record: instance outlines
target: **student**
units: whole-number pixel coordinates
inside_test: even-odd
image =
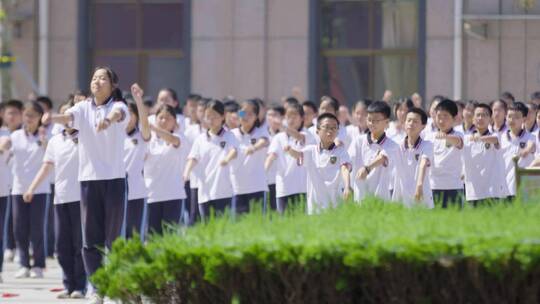
[[[240,123],[240,127],[231,131],[238,142],[238,157],[231,168],[231,179],[234,195],[233,203],[236,214],[248,213],[250,209],[250,203],[262,203],[264,196],[264,192],[268,191],[268,188],[265,176],[264,163],[266,156],[269,143],[269,135],[267,129],[261,128],[258,116],[259,114],[259,104],[255,99],[250,99],[243,102],[239,111]]]
[[[527,118],[528,111],[527,107],[521,102],[515,102],[513,105],[509,106],[506,119],[509,130],[500,136],[501,149],[503,154],[505,169],[506,182],[508,190],[508,198],[511,199],[516,196],[516,179],[515,172],[514,157],[519,157],[518,166],[522,168],[530,166],[533,162],[536,149],[535,140],[534,136],[525,129],[523,127],[526,116]]]
[[[510,92],[506,91],[501,94],[500,99],[508,105],[510,105],[509,106],[515,102],[515,98],[513,94]]]
[[[319,213],[326,209],[337,206],[340,200],[349,200],[352,193],[350,181],[351,164],[349,156],[343,146],[339,146],[334,143],[338,132],[339,122],[336,116],[330,113],[323,113],[317,119],[317,133],[318,139],[316,144],[308,145],[303,150],[298,151],[290,147],[286,147],[285,151],[298,160],[302,160],[306,169],[307,181],[307,214],[314,214]]]
[[[507,103],[500,99],[498,99],[491,102],[490,106],[492,110],[492,123],[490,126],[490,131],[495,134],[499,136],[506,133],[508,131],[508,127],[506,123],[506,119],[507,113],[508,108]]]
[[[121,235],[121,231],[124,220],[124,206],[126,198],[126,172],[124,159],[124,141],[126,137],[125,129],[129,120],[129,112],[118,86],[118,77],[114,71],[107,67],[96,67],[90,85],[92,93],[92,98],[78,103],[61,115],[53,115],[53,122],[67,124],[79,131],[79,164],[78,177],[81,187],[81,218],[83,233],[83,257],[86,273],[89,278],[102,264],[103,248],[110,249],[113,241]],[[91,296],[91,303],[102,303],[103,299],[95,291]]]
[[[20,258],[20,268],[15,275],[16,278],[42,278],[45,265],[44,223],[45,217],[47,196],[50,192],[50,183],[45,183],[36,189],[34,197],[28,204],[23,201],[23,194],[40,168],[47,145],[48,138],[44,128],[40,128],[43,111],[38,102],[29,102],[24,105],[23,116],[23,127],[12,133],[8,144],[12,155],[12,174],[13,178],[11,194],[12,198],[13,216],[15,239]],[[33,255],[34,261],[31,269],[30,261],[29,246],[32,242]]]
[[[455,124],[455,118],[458,114],[458,107],[454,101],[448,99],[444,99],[435,107],[435,121],[438,128],[438,132],[429,134],[426,139],[433,142],[434,163],[431,168],[430,183],[432,189],[435,202],[441,204],[442,208],[446,208],[451,204],[462,206],[463,188],[463,181],[461,180],[462,170],[462,159],[463,137],[462,133],[455,131],[453,127]]]
[[[473,122],[474,112],[475,108],[478,103],[475,101],[471,100],[466,103],[465,104],[462,113],[463,122],[455,127],[455,130],[465,135],[472,134],[475,129],[474,120]]]
[[[182,130],[183,133],[186,129],[186,119],[180,112],[180,105],[176,91],[170,88],[161,88],[158,94],[154,108],[154,112],[157,112],[157,109],[161,108],[162,105],[168,105],[172,107],[175,111],[177,125],[180,126],[178,130]],[[156,115],[155,114],[148,116],[149,124],[154,125],[156,121]]]
[[[266,120],[267,108],[265,101],[260,98],[257,97],[253,99],[259,104],[259,113],[258,117],[260,125],[260,127],[267,130],[269,128],[268,123]]]
[[[274,138],[278,135],[282,133],[281,131],[284,125],[283,118],[285,115],[285,107],[277,105],[270,108],[267,112],[267,116],[266,120],[268,125],[269,141],[272,142]],[[269,166],[265,168],[268,184],[269,191],[267,200],[268,204],[270,210],[277,210],[276,191],[276,173],[277,168],[274,164],[269,164]],[[295,97],[289,97],[285,104],[286,108],[293,107],[297,107],[299,104]]]
[[[436,113],[435,109],[437,106],[445,97],[441,95],[437,95],[432,98],[429,108],[429,116],[426,128],[423,130],[421,135],[424,139],[425,138],[431,133],[435,133],[438,129],[436,125],[436,118],[435,120]]]
[[[538,129],[538,126],[536,122],[536,118],[538,110],[538,106],[531,102],[526,104],[526,105],[528,109],[528,113],[524,123],[524,128],[530,133],[536,133]]]
[[[210,211],[213,210],[219,214],[224,212],[226,208],[231,208],[231,200],[233,193],[230,176],[230,167],[231,163],[237,156],[238,142],[233,134],[224,128],[225,114],[225,108],[222,102],[218,100],[210,100],[206,106],[204,118],[208,131],[198,137],[195,141],[188,156],[188,161],[184,173],[184,180],[188,180],[193,170],[196,170],[197,174],[200,178],[198,193],[198,199],[200,215],[203,220],[210,216]]]
[[[490,106],[486,104],[481,103],[475,105],[473,113],[474,131],[464,137],[463,160],[465,191],[466,200],[474,206],[481,204],[488,204],[496,198],[500,198],[503,194],[506,184],[504,180],[502,153],[501,154],[499,139],[497,135],[489,131],[492,113]]]
[[[433,162],[433,143],[423,139],[420,134],[427,124],[427,115],[421,108],[412,108],[407,111],[404,128],[406,132],[406,136],[399,145],[398,157],[395,163],[395,172],[396,176],[392,198],[393,201],[402,202],[408,207],[412,207],[418,205],[430,208],[434,208],[432,192],[429,182],[430,167]]]
[[[199,102],[202,98],[202,96],[198,94],[192,94],[189,94],[186,100],[185,105],[182,110],[182,114],[184,115],[186,125],[183,127],[185,127],[185,131],[192,125],[196,124],[197,118],[197,107]]]
[[[320,105],[318,111],[319,115],[326,113],[330,113],[337,117],[338,112],[340,103],[335,97],[328,96],[321,97]],[[340,146],[341,145],[345,145],[346,141],[346,131],[345,127],[338,129],[338,133],[336,139],[336,145]],[[318,130],[316,126],[313,126],[308,129],[312,134],[314,138],[318,139],[317,132]]]
[[[132,103],[128,104],[130,119],[126,127],[127,136],[124,141],[124,161],[126,168],[128,186],[128,201],[126,205],[125,232],[125,237],[129,239],[133,236],[134,232],[142,233],[143,221],[143,216],[145,204],[145,200],[148,196],[148,191],[146,187],[143,174],[144,168],[144,164],[148,149],[148,143],[151,137],[147,111],[142,99],[144,92],[137,84],[133,84],[131,88],[132,95],[136,103]]]
[[[364,134],[368,131],[367,124],[367,108],[373,101],[366,99],[357,101],[353,107],[352,114],[352,124],[346,127],[346,136],[345,145],[348,150],[353,141],[357,138]]]
[[[277,207],[278,212],[283,213],[287,209],[289,205],[302,203],[305,199],[306,187],[306,172],[301,160],[295,159],[285,151],[290,148],[297,151],[301,151],[308,144],[315,144],[315,139],[309,137],[309,134],[303,126],[304,116],[303,107],[298,103],[288,105],[285,116],[288,128],[295,129],[304,135],[307,139],[303,141],[296,138],[285,132],[281,132],[274,137],[268,150],[268,155],[265,162],[265,169],[267,170],[273,166],[276,170],[276,185]]]
[[[302,105],[304,112],[304,126],[307,130],[308,129],[312,127],[316,121],[318,114],[318,110],[316,105],[313,101],[307,100],[302,103]]]
[[[350,124],[350,115],[348,107],[344,105],[340,105],[338,111],[338,118],[340,122],[340,128],[344,128]]]
[[[10,169],[8,165],[8,160],[10,152],[9,149],[9,131],[5,129],[0,129],[0,283],[2,283],[2,268],[4,257],[4,230],[5,224],[4,222],[7,217],[6,213],[8,206],[8,200],[10,193],[11,176],[9,173]]]
[[[355,175],[355,179],[353,185],[355,201],[360,202],[368,195],[374,195],[386,200],[390,200],[391,196],[390,189],[393,182],[392,173],[394,165],[396,161],[398,145],[386,135],[385,130],[388,125],[391,112],[390,106],[386,102],[380,101],[371,103],[367,110],[367,124],[369,131],[364,135],[357,138],[351,145],[349,149],[349,154],[351,158]]]
[[[405,120],[408,110],[414,107],[412,100],[408,98],[402,98],[395,103],[393,107],[393,113],[395,120],[390,122],[389,126],[386,132],[387,136],[391,138],[394,142],[398,143],[403,141],[406,135],[406,133],[404,128]]]
[[[84,298],[86,287],[86,277],[81,253],[82,243],[80,208],[80,188],[77,179],[79,162],[78,161],[78,144],[77,131],[66,126],[62,133],[53,136],[48,143],[43,160],[42,166],[23,196],[24,201],[28,203],[32,202],[36,190],[43,184],[47,185],[47,176],[54,170],[54,182],[55,186],[54,209],[56,221],[55,233],[56,243],[56,251],[58,255],[58,260],[63,272],[63,281],[65,290],[56,297],[61,299],[72,298]],[[72,104],[65,104],[59,112],[64,113]]]
[[[238,128],[240,125],[239,118],[240,120],[238,113],[240,109],[240,105],[234,100],[230,100],[224,103],[225,113],[225,126],[228,130],[232,130]]]
[[[146,186],[148,190],[148,232],[153,232],[157,234],[163,234],[163,224],[178,224],[180,220],[182,205],[182,200],[186,199],[186,195],[184,186],[184,180],[182,176],[189,148],[182,131],[174,133],[179,127],[175,118],[176,114],[173,108],[169,105],[164,104],[156,111],[156,120],[155,124],[151,125],[152,133],[148,148],[147,156],[144,165],[144,177]]]

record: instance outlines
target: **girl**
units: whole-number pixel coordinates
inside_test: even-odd
[[[126,195],[126,171],[124,161],[124,141],[126,137],[125,129],[129,120],[129,111],[123,100],[121,91],[118,87],[118,77],[114,71],[107,67],[97,67],[94,72],[90,85],[93,97],[78,103],[63,114],[53,115],[53,121],[57,123],[68,124],[79,131],[79,163],[78,178],[81,189],[81,218],[83,233],[83,258],[87,277],[91,276],[102,265],[103,247],[110,249],[114,240],[120,236],[124,217],[124,210]],[[96,293],[92,293],[91,302],[100,303],[104,300]]]
[[[490,132],[494,133],[500,136],[504,134],[508,131],[508,127],[506,123],[506,117],[508,106],[504,101],[498,99],[491,102],[490,104],[492,111],[492,124],[490,127]]]
[[[366,133],[368,131],[366,117],[367,119],[367,107],[371,104],[371,100],[366,99],[364,100],[359,100],[354,106],[352,112],[352,116],[353,124],[346,127],[346,134],[345,147],[348,149],[350,145],[355,139],[361,135]]]
[[[56,220],[55,235],[58,260],[63,270],[64,284],[65,291],[59,294],[57,298],[83,298],[86,287],[86,278],[81,254],[82,240],[80,209],[80,193],[77,179],[78,167],[78,147],[77,130],[66,127],[61,133],[52,137],[47,146],[42,166],[23,196],[25,202],[31,203],[37,188],[46,183],[46,178],[54,168],[54,182],[55,186],[54,209]],[[64,113],[71,105],[67,104],[62,107],[60,112]]]
[[[283,127],[283,117],[285,114],[285,108],[281,106],[274,106],[267,111],[267,117],[268,131],[270,138],[270,142],[278,135]],[[269,192],[269,199],[268,197],[269,205],[271,210],[277,210],[276,195],[276,166],[271,164],[266,168],[265,167],[267,177]],[[286,102],[287,107],[291,104],[299,105],[298,101],[294,98],[294,102],[290,103]]]
[[[155,112],[163,105],[169,105],[174,109],[175,113],[175,118],[178,126],[181,128],[182,132],[186,130],[186,120],[184,116],[179,113],[179,105],[180,105],[176,91],[170,88],[162,88],[159,92],[157,98],[155,108]],[[156,116],[155,114],[148,117],[149,122],[151,125],[155,125]]]
[[[407,112],[414,107],[412,100],[408,98],[404,98],[398,100],[394,105],[394,113],[395,120],[391,122],[387,131],[387,135],[396,142],[402,142],[406,136],[405,127],[405,123]]]
[[[264,192],[268,191],[268,185],[265,177],[264,162],[269,142],[269,135],[267,129],[261,127],[259,119],[259,103],[255,100],[251,99],[243,102],[239,113],[240,119],[240,127],[231,131],[239,143],[239,155],[238,159],[233,166],[231,172],[231,178],[234,194],[235,212],[239,214],[250,212],[250,201],[262,202],[264,198]]]
[[[124,147],[125,151],[124,160],[126,168],[128,185],[128,202],[126,206],[126,211],[125,232],[128,239],[132,237],[134,231],[141,233],[142,230],[144,205],[147,195],[147,191],[143,175],[144,160],[147,152],[147,144],[150,139],[150,128],[148,123],[146,107],[144,106],[142,98],[144,93],[136,83],[131,88],[132,95],[136,103],[130,103],[128,106],[130,114],[130,119],[126,128],[127,137],[124,142]]]
[[[29,277],[42,278],[45,266],[44,221],[47,196],[50,192],[50,183],[44,183],[35,189],[35,194],[32,199],[27,202],[23,202],[23,194],[40,168],[47,145],[47,138],[45,129],[40,127],[43,110],[37,102],[30,102],[24,105],[23,116],[23,128],[13,132],[7,145],[11,147],[13,180],[11,193],[12,199],[14,230],[16,245],[19,252],[21,269],[16,273],[15,278],[24,278]],[[29,244],[31,240],[32,244],[34,262],[30,270]]]
[[[163,229],[162,225],[166,223],[173,224],[179,224],[182,207],[182,200],[186,198],[186,194],[182,175],[186,161],[188,150],[188,146],[184,136],[178,133],[174,133],[178,128],[175,111],[173,107],[169,105],[163,104],[158,109],[156,113],[156,123],[151,125],[152,134],[148,147],[148,152],[146,160],[144,164],[144,175],[145,183],[148,189],[148,232],[153,232],[157,234],[163,234]]]
[[[224,129],[225,111],[224,105],[218,100],[209,100],[205,108],[204,118],[208,131],[198,136],[193,145],[188,157],[188,161],[184,173],[184,179],[187,180],[195,168],[197,172],[197,176],[201,177],[198,190],[198,199],[200,215],[204,221],[210,214],[210,210],[212,209],[221,214],[231,203],[231,198],[233,194],[230,176],[230,163],[236,158],[237,154],[238,143],[235,137],[231,132]]]

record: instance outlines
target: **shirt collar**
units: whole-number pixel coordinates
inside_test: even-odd
[[[386,134],[384,131],[383,134],[379,137],[375,143],[379,145],[381,145],[385,142],[386,138]],[[370,144],[370,145],[374,143],[371,137],[371,132],[369,131],[366,133],[368,144]]]
[[[254,130],[256,129],[256,125],[254,124],[251,129],[246,133],[249,135],[251,135]],[[242,130],[241,126],[237,128],[239,129],[239,130],[242,135],[246,135]]]
[[[318,147],[319,148],[319,152],[323,152],[324,150],[333,151],[336,147],[335,143],[333,143],[327,148],[329,149],[324,149],[322,146],[322,142],[321,142]]]
[[[134,129],[127,133],[128,138],[129,137],[131,137],[138,132],[138,128],[136,126]]]
[[[515,138],[522,138],[524,135],[526,130],[523,127],[518,134],[519,135]],[[508,140],[511,140],[512,138],[511,133],[511,129],[508,129],[506,133],[507,135]]]
[[[206,134],[208,139],[209,139],[213,136],[221,137],[224,134],[225,130],[223,126],[222,126],[216,135],[214,135],[210,133],[210,129],[206,130]]]
[[[420,145],[422,141],[422,140],[421,136],[418,136],[418,137],[414,144],[413,148],[414,150],[418,149],[418,148]],[[404,140],[404,147],[407,149],[409,149],[408,142],[408,136],[406,136]]]
[[[112,101],[113,99],[112,95],[111,97],[109,97],[105,103],[99,106],[97,105],[95,101],[95,97],[94,96],[91,100],[93,106],[96,107],[108,106]]]
[[[481,136],[485,136],[490,134],[489,128],[482,134],[479,135]],[[472,134],[478,133],[478,130],[476,129],[472,131],[474,133]]]

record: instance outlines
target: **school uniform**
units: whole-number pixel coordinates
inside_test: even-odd
[[[46,207],[46,214],[45,223],[46,231],[45,252],[48,257],[54,257],[55,239],[54,222],[55,224],[54,215],[54,204],[55,188],[53,176],[54,176],[54,168],[51,173],[48,177],[50,184],[51,190],[47,200]],[[60,133],[63,129],[63,125],[54,123],[49,123],[48,125],[44,126],[47,137],[50,138],[55,135]]]
[[[398,148],[397,144],[384,133],[375,141],[372,140],[370,131],[368,133],[360,137],[353,143],[349,149],[349,154],[352,161],[354,176],[353,188],[355,201],[360,202],[368,195],[373,195],[385,200],[391,200],[390,186],[393,180],[392,171],[397,158]],[[356,172],[361,168],[372,163],[380,154],[386,156],[387,160],[383,165],[372,169],[364,180],[360,180],[356,179]]]
[[[246,150],[261,139],[269,140],[269,135],[267,129],[258,127],[254,127],[248,133],[244,133],[239,127],[231,131],[238,142],[238,156],[233,162],[231,168],[231,181],[234,194],[233,207],[236,213],[240,214],[249,212],[250,208],[250,203],[262,203],[264,199],[264,193],[268,191],[268,187],[266,179],[266,174],[264,168],[264,164],[267,153],[267,147],[262,148],[249,155],[246,154]]]
[[[230,132],[223,128],[215,135],[208,131],[198,136],[193,145],[189,154],[188,158],[197,161],[195,169],[199,178],[198,199],[200,216],[203,220],[210,215],[210,209],[214,209],[217,213],[221,213],[227,208],[231,208],[231,199],[233,195],[230,173],[231,163],[221,167],[220,163],[232,149],[238,149],[238,142],[235,136]]]
[[[516,183],[515,167],[513,158],[519,154],[520,150],[525,148],[530,142],[535,143],[535,137],[524,129],[522,129],[517,136],[511,135],[511,130],[507,130],[504,135],[503,133],[499,138],[501,145],[501,150],[503,154],[504,164],[504,170],[506,178],[506,185],[508,190],[506,194],[512,197],[517,194]],[[524,158],[519,158],[518,167],[525,168],[529,166],[534,161],[534,153],[531,153]]]
[[[454,203],[462,206],[463,188],[462,172],[463,168],[462,158],[463,150],[451,145],[447,143],[445,139],[439,139],[435,138],[437,132],[429,133],[426,139],[433,143],[433,148],[434,160],[431,168],[430,183],[433,193],[434,200],[441,202],[443,208],[447,208],[450,203]],[[463,139],[463,134],[451,128],[446,134],[457,136]]]
[[[404,127],[400,128],[397,127],[397,122],[395,121],[391,121],[389,125],[389,126],[385,132],[388,137],[394,141],[398,145],[403,142],[407,135],[406,134]],[[392,175],[392,176],[389,189],[391,194],[393,193],[394,189],[393,189],[395,182],[395,178],[397,174],[395,171],[397,167],[393,166]]]
[[[269,191],[266,193],[265,202],[265,208],[272,210],[278,210],[277,204],[276,191],[276,174],[277,169],[274,161],[271,165],[266,172],[267,182]],[[267,128],[270,138],[269,137],[270,144],[275,137],[283,132],[278,131],[274,133],[270,128]]]
[[[199,213],[198,194],[198,190],[201,178],[199,177],[197,167],[191,172],[189,183],[189,192],[187,193],[188,199],[187,198],[186,208],[188,215],[187,225],[192,225],[197,222],[200,218]],[[198,124],[196,124],[188,127],[185,134],[186,139],[191,143],[189,147],[192,147],[195,141],[201,134],[205,134],[207,130],[203,128]]]
[[[5,221],[3,216],[1,223],[5,232],[4,233],[5,241],[4,239],[5,244],[3,244],[5,248],[14,251],[16,248],[14,232],[13,225],[13,206],[11,194],[11,190],[13,178],[12,173],[12,158],[11,151],[10,151],[3,155],[6,157],[7,165],[8,170],[5,172],[8,182],[6,185],[8,187],[7,204],[5,214]],[[9,137],[12,132],[6,127],[1,127],[0,132],[1,136],[7,136]]]
[[[493,124],[489,126],[489,128],[490,132],[499,136],[506,133],[508,130],[509,129],[505,121],[501,127],[497,129]]]
[[[127,177],[127,185],[128,201],[126,206],[125,229],[125,235],[128,239],[132,237],[134,232],[142,233],[144,206],[148,194],[144,179],[143,173],[144,163],[147,152],[148,141],[144,140],[141,133],[138,128],[136,128],[128,133],[124,143],[124,149],[125,153],[123,161],[125,162]]]
[[[184,134],[186,131],[190,123],[188,119],[184,115],[177,113],[176,116],[176,122],[179,128],[179,129],[174,132],[176,133],[180,133]],[[157,115],[153,114],[148,116],[148,120],[150,124],[155,124],[156,122],[156,116]]]
[[[333,144],[327,149],[322,149],[320,144],[306,146],[303,150],[303,162],[306,169],[307,180],[307,214],[315,214],[329,208],[337,206],[341,199],[344,187],[341,174],[341,167],[345,165],[351,171],[351,164],[349,156],[344,146],[337,146]]]
[[[422,200],[420,204],[425,207],[430,208],[434,207],[431,187],[429,182],[430,168],[434,162],[433,157],[433,146],[432,142],[423,139],[419,136],[413,147],[409,146],[406,136],[399,146],[398,157],[395,162],[395,171],[396,177],[394,181],[392,200],[398,202],[403,202],[405,206],[412,207],[418,204],[415,198],[416,187],[420,172],[420,163],[424,158],[428,163],[424,177],[423,184]]]
[[[48,144],[43,160],[44,163],[49,163],[54,165],[54,181],[56,193],[54,199],[54,210],[56,218],[55,227],[56,250],[58,257],[58,261],[62,268],[63,272],[63,282],[65,290],[70,293],[76,291],[84,292],[86,288],[86,276],[81,252],[82,244],[80,201],[81,196],[79,183],[77,179],[78,177],[79,156],[77,131],[70,134],[65,130],[58,134],[52,137]]]
[[[23,195],[30,185],[34,177],[38,172],[41,167],[43,156],[45,152],[45,144],[40,140],[37,130],[35,134],[29,134],[24,128],[11,133],[12,172],[13,178],[11,194],[12,198],[14,231],[16,244],[19,254],[21,267],[30,268],[29,244],[32,242],[33,255],[34,261],[32,267],[41,268],[45,268],[45,237],[43,231],[45,227],[46,202],[47,196],[50,192],[50,186],[49,182],[45,182],[36,188],[32,203],[25,203],[23,200]]]
[[[10,157],[10,151],[0,152],[0,274],[2,270],[4,254],[4,228],[7,223],[8,213],[7,215],[8,207],[8,203],[10,192],[11,179],[10,168],[8,164],[8,161]],[[4,138],[9,137],[9,131],[0,128],[0,139]]]
[[[336,138],[337,139],[343,143],[347,150],[347,142],[348,140],[346,127],[340,125],[338,131]],[[317,133],[317,125],[316,120],[314,124],[312,127],[308,128],[308,130],[311,134],[312,137],[315,138],[316,142],[319,143],[320,139]]]
[[[345,147],[347,151],[350,147],[350,146],[356,139],[362,135],[366,134],[368,131],[368,129],[361,129],[360,127],[352,125],[350,125],[345,128],[346,135],[345,140]]]
[[[464,124],[460,124],[460,125],[454,127],[454,130],[463,134],[464,135],[466,135],[473,134],[476,129],[474,125],[471,125],[468,129],[467,127],[466,129]]]
[[[81,217],[83,232],[83,258],[87,275],[91,276],[102,264],[102,251],[104,247],[111,248],[112,242],[120,236],[124,217],[126,194],[126,170],[124,160],[124,141],[127,135],[125,131],[129,118],[129,112],[124,102],[114,101],[110,98],[105,104],[97,106],[93,98],[78,103],[65,112],[71,115],[73,128],[79,130],[79,161],[78,178],[81,188]],[[120,121],[111,124],[107,129],[98,132],[96,128],[97,124],[107,117],[109,113],[117,110],[122,114]]]
[[[438,128],[436,127],[433,119],[432,118],[428,118],[426,127],[421,131],[420,136],[425,139],[429,139],[428,138],[432,133],[434,133],[438,132]]]

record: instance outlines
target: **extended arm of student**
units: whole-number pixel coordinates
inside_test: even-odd
[[[446,141],[446,142],[450,144],[458,149],[462,149],[463,147],[463,139],[459,136],[447,134],[445,137]]]
[[[286,152],[293,157],[293,158],[298,159],[302,158],[303,154],[302,152],[294,150],[289,146],[287,146],[284,148],[285,152]]]
[[[277,157],[278,156],[274,153],[269,153],[265,161],[265,163],[264,165],[265,171],[268,171],[271,166],[273,162]]]
[[[415,196],[415,200],[419,202],[422,200],[423,196],[424,181],[425,179],[427,169],[429,166],[429,159],[425,157],[422,157],[420,164],[419,170],[418,179],[416,183]]]
[[[144,92],[136,82],[131,88],[132,95],[136,103],[139,116],[139,120],[141,127],[141,132],[142,138],[146,141],[150,140],[151,135],[151,131],[150,126],[148,119],[148,112],[146,107],[144,104],[142,97],[144,96]]]
[[[285,132],[290,136],[304,144],[305,144],[305,139],[306,141],[305,135],[297,130],[294,129],[287,126],[286,128],[285,126]]]
[[[487,135],[485,136],[481,136],[480,139],[482,142],[497,145],[499,144],[499,140],[497,136],[495,135]]]
[[[268,138],[264,137],[262,137],[258,139],[255,144],[249,147],[248,148],[246,152],[248,155],[252,154],[261,149],[269,145],[269,141]]]
[[[186,166],[183,173],[183,177],[184,181],[188,181],[190,178],[191,173],[193,169],[197,164],[198,162],[197,160],[193,158],[189,158],[187,162]]]
[[[376,168],[380,166],[384,165],[388,163],[388,159],[386,155],[380,152],[377,156],[371,163],[360,168],[357,173],[356,178],[361,180],[366,178],[371,171]]]
[[[32,201],[34,191],[45,179],[54,167],[53,163],[48,162],[44,162],[29,187],[23,195],[23,198],[24,202],[29,203]]]
[[[169,132],[160,128],[155,125],[150,125],[151,130],[155,132],[157,135],[168,143],[172,145],[176,148],[180,147],[181,141],[180,143],[180,138],[172,133]]]
[[[221,166],[225,166],[229,163],[234,159],[237,157],[237,151],[235,147],[228,152],[226,156],[220,163]]]
[[[106,129],[112,125],[112,124],[120,121],[124,119],[125,119],[126,114],[123,109],[116,108],[109,112],[105,119],[104,119],[97,123],[97,131],[101,131]]]
[[[349,199],[352,193],[350,177],[350,165],[348,164],[342,164],[340,168],[341,176],[343,181],[344,189],[343,194],[343,198],[345,201]]]
[[[52,114],[51,121],[54,123],[63,124],[61,125],[66,125],[70,124],[73,120],[73,115],[69,114],[54,114],[53,116]]]

